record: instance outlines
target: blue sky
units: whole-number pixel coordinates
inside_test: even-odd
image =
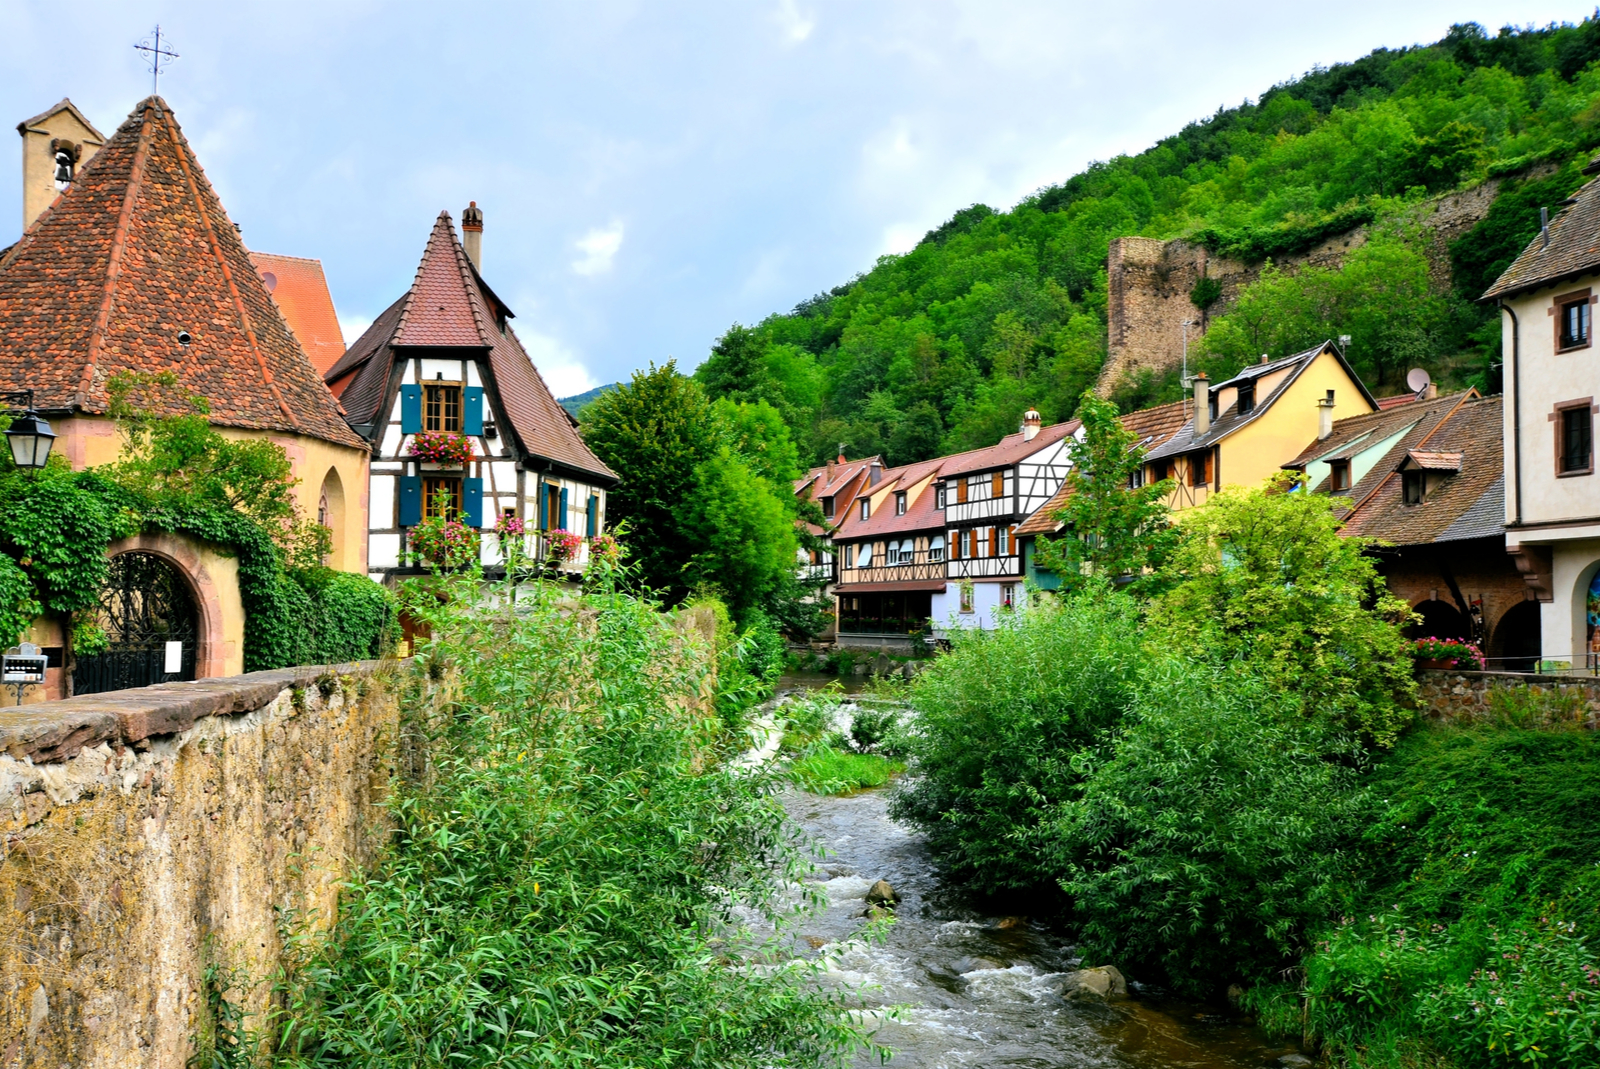
[[[476,200],[485,213],[484,274],[518,314],[514,325],[559,395],[618,379],[653,361],[693,368],[732,321],[755,322],[868,269],[879,255],[904,250],[955,210],[979,200],[1001,208],[1102,158],[1138,149],[1194,120],[1313,67],[1442,36],[1452,22],[1536,23],[1583,18],[1593,3],[1505,1],[1152,3],[752,0],[742,3],[319,3],[51,2],[9,0],[0,9],[9,75],[0,84],[8,124],[33,115],[67,95],[108,135],[149,88],[149,73],[132,47],[158,20],[179,54],[161,86],[250,248],[322,259],[349,340],[409,284],[435,214]],[[12,241],[20,225],[19,164],[0,165],[0,243]]]

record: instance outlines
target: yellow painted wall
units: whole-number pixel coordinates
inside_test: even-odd
[[[82,146],[82,152],[76,166],[81,169],[102,143],[100,137],[92,130],[84,126],[71,111],[64,108],[35,125],[22,129],[23,225],[25,230],[59,195],[54,183],[54,156],[50,149],[50,140],[58,138],[69,140]]]

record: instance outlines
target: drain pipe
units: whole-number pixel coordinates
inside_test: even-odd
[[[1522,483],[1520,419],[1520,323],[1515,311],[1503,301],[1498,306],[1511,316],[1512,324],[1513,442],[1515,451],[1513,470],[1516,484],[1514,499],[1514,524],[1520,526],[1522,515]]]

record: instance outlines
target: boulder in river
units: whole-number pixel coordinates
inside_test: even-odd
[[[1062,985],[1062,994],[1066,999],[1088,1001],[1109,1001],[1113,999],[1127,997],[1127,981],[1115,966],[1101,966],[1066,973]]]
[[[1277,1059],[1278,1064],[1288,1069],[1308,1069],[1315,1064],[1312,1059],[1300,1053],[1289,1053]]]
[[[871,885],[865,897],[869,905],[876,906],[885,906],[892,908],[900,902],[900,896],[886,880],[880,879]]]

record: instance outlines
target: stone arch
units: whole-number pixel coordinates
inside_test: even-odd
[[[195,677],[201,679],[242,673],[244,615],[238,587],[237,560],[223,556],[197,540],[164,532],[145,532],[110,544],[106,555],[111,558],[130,551],[141,551],[160,557],[172,566],[187,584],[198,614]]]
[[[1411,634],[1415,637],[1451,638],[1465,640],[1471,636],[1470,620],[1455,606],[1447,602],[1429,599],[1414,605],[1413,610],[1422,616],[1421,622],[1411,625]]]
[[[1540,607],[1538,601],[1524,600],[1515,604],[1503,614],[1495,625],[1487,653],[1491,670],[1530,671],[1535,669],[1540,659],[1542,637]]]
[[[1582,643],[1582,648],[1574,650],[1573,669],[1585,667],[1591,663],[1588,658],[1600,656],[1600,560],[1594,560],[1579,571],[1573,590],[1574,644]]]
[[[342,479],[336,466],[330,466],[323,479],[317,505],[317,520],[331,533],[331,551],[327,564],[337,570],[347,570],[345,539],[346,497]]]

